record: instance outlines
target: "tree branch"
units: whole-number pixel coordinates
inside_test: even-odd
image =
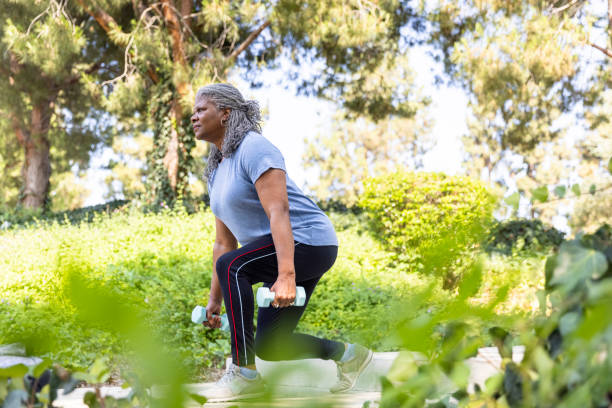
[[[87,13],[96,20],[106,33],[110,33],[113,27],[119,27],[112,16],[111,16],[105,11],[99,7],[95,7],[95,9],[90,8],[85,4],[85,0],[77,0],[78,3],[85,11]],[[147,68],[147,72],[152,81],[156,84],[159,82],[159,77],[149,65]],[[127,53],[130,50],[126,50]]]
[[[583,0],[574,0],[568,3],[563,6],[556,8],[555,7],[552,11],[553,14],[559,13],[573,6]]]
[[[253,42],[264,29],[270,25],[270,21],[268,20],[263,23],[263,24],[250,34],[244,42],[236,49],[229,55],[228,59],[233,59],[237,57],[241,53]]]
[[[77,0],[77,1],[85,11],[95,19],[98,23],[107,33],[111,31],[113,25],[118,27],[118,25],[115,21],[112,16],[111,16],[99,7],[95,7],[92,11],[92,9],[86,5],[84,0]]]
[[[594,48],[600,51],[607,56],[607,57],[612,58],[612,51],[609,50],[599,46],[593,43],[590,43],[589,45]]]

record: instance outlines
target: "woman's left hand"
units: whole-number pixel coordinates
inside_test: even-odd
[[[276,281],[272,287],[271,287],[270,291],[275,293],[275,297],[273,303],[272,301],[271,306],[284,308],[285,307],[292,306],[296,296],[296,288],[295,275],[293,274],[289,276],[285,275],[279,275]]]

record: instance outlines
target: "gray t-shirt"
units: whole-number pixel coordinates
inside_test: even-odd
[[[237,150],[229,158],[224,158],[212,174],[208,184],[211,208],[215,216],[224,223],[243,246],[256,239],[271,233],[269,220],[261,204],[254,184],[259,177],[270,168],[285,170],[289,206],[290,220],[295,241],[314,246],[338,245],[336,234],[331,222],[322,210],[296,186],[287,174],[284,159],[281,153],[268,139],[253,131],[247,133]]]

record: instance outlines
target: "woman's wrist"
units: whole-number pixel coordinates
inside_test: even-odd
[[[277,280],[289,280],[295,282],[295,272],[293,271],[284,271],[286,272],[279,271],[279,274]]]

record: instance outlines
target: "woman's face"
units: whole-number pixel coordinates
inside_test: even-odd
[[[197,140],[203,140],[211,142],[216,142],[223,139],[225,129],[222,123],[228,119],[230,110],[228,109],[219,110],[213,102],[206,98],[198,98],[194,106],[194,112],[191,118],[192,126]]]

